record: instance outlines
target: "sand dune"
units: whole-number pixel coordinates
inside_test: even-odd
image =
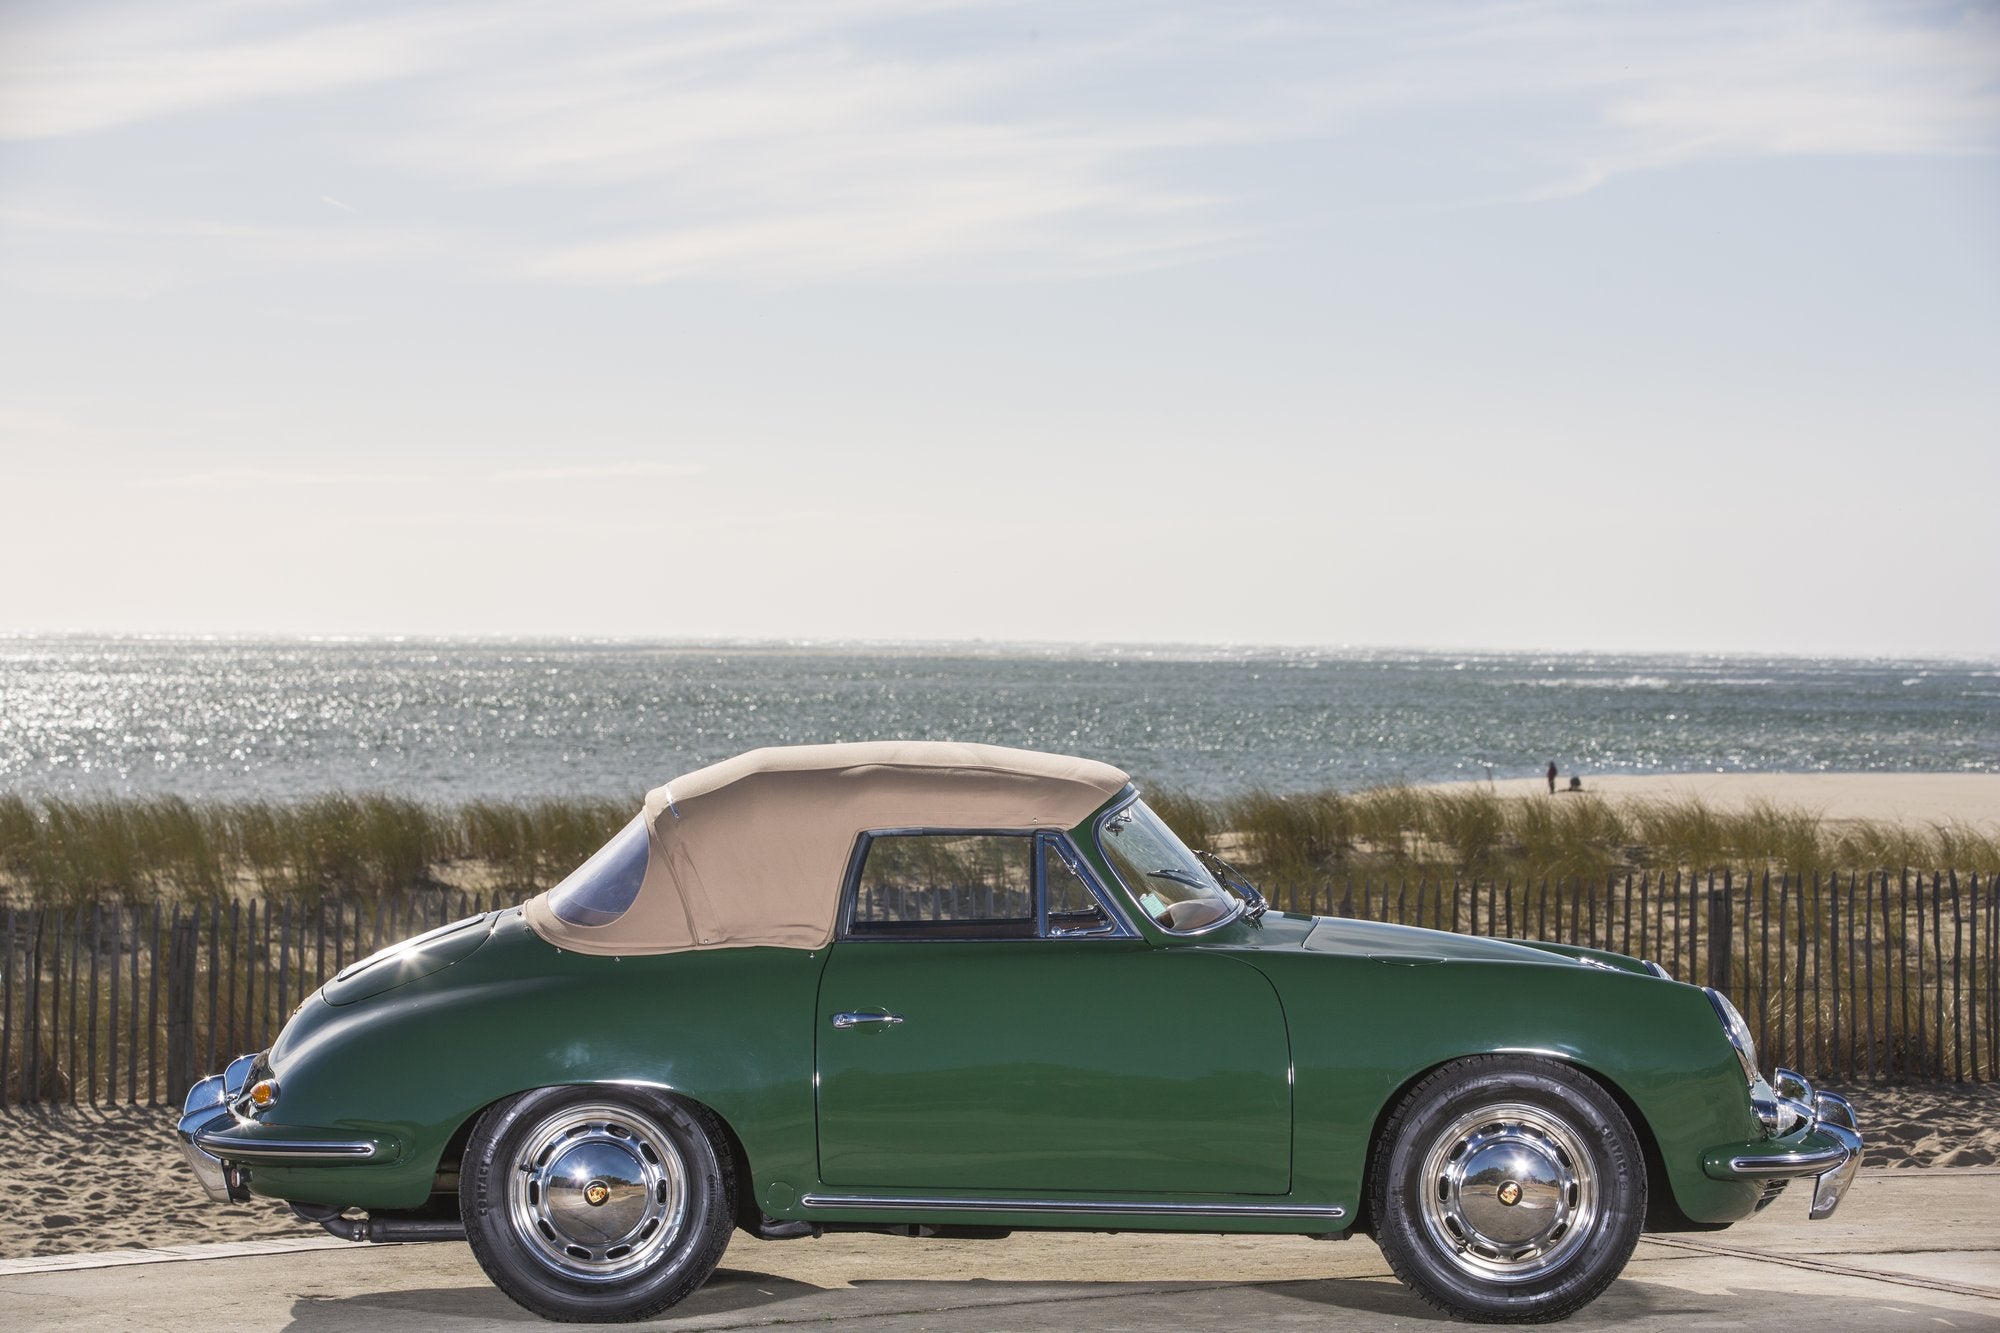
[[[1583,772],[1583,790],[1615,800],[1675,800],[1693,797],[1718,810],[1739,810],[1760,801],[1813,812],[1828,820],[1866,820],[1927,826],[1939,823],[1963,823],[2000,827],[2000,774],[1924,773],[1823,774],[1819,773],[1700,773],[1598,776]],[[1479,788],[1507,796],[1548,795],[1545,778],[1524,776],[1487,782],[1438,784],[1438,789]],[[1561,782],[1566,785],[1571,771],[1565,770]]]

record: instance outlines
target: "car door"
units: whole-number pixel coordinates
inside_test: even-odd
[[[1157,947],[1142,938],[1089,876],[1061,836],[916,830],[868,836],[857,851],[840,930],[822,975],[816,1019],[817,1103],[821,1179],[829,1186],[1003,1192],[1089,1192],[1112,1196],[1189,1193],[1282,1195],[1290,1188],[1291,1114],[1288,1043],[1278,1000],[1262,973],[1232,957],[1196,947]]]

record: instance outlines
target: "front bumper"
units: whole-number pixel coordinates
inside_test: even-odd
[[[1779,1068],[1772,1082],[1773,1099],[1756,1099],[1755,1108],[1772,1135],[1763,1140],[1711,1149],[1704,1156],[1704,1173],[1720,1180],[1759,1180],[1767,1183],[1766,1202],[1792,1178],[1812,1177],[1815,1184],[1808,1218],[1818,1220],[1833,1214],[1860,1165],[1864,1143],[1850,1104],[1834,1093],[1816,1092],[1800,1074]]]
[[[218,1203],[243,1202],[250,1198],[249,1168],[253,1165],[364,1163],[396,1156],[395,1142],[382,1138],[333,1137],[317,1131],[301,1131],[255,1121],[247,1115],[244,1097],[259,1057],[247,1054],[231,1062],[224,1072],[201,1080],[188,1092],[176,1133],[183,1154],[209,1198]]]

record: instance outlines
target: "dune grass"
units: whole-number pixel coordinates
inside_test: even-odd
[[[1943,869],[1990,874],[2000,870],[2000,830],[1950,823],[1923,826],[1823,819],[1809,812],[1761,803],[1726,812],[1692,799],[1612,802],[1590,794],[1506,798],[1480,790],[1393,786],[1350,792],[1327,790],[1286,795],[1258,789],[1218,800],[1148,788],[1148,801],[1192,846],[1218,848],[1256,877],[1293,885],[1341,875],[1389,873],[1447,879],[1590,879],[1624,871],[1831,873]],[[104,900],[361,897],[447,886],[528,894],[555,883],[607,840],[638,809],[638,800],[588,798],[436,805],[384,794],[349,794],[290,801],[191,802],[177,797],[83,799],[0,795],[0,894],[21,902],[80,903]]]
[[[18,899],[63,903],[164,898],[198,901],[249,895],[271,898],[368,897],[436,886],[453,866],[472,868],[482,888],[534,891],[554,883],[600,846],[638,809],[638,799],[559,799],[438,806],[386,794],[325,795],[298,802],[191,802],[175,797],[80,800],[0,794],[0,878]]]
[[[1328,791],[1281,795],[1260,790],[1207,802],[1177,792],[1149,802],[1196,846],[1224,843],[1231,858],[1272,879],[1385,868],[1437,876],[1588,879],[1625,870],[1787,872],[1795,875],[1941,869],[1983,873],[2000,872],[2000,830],[1946,822],[1922,826],[1861,821],[1827,821],[1811,812],[1759,802],[1738,810],[1721,810],[1694,799],[1612,802],[1592,794],[1508,797],[1474,789],[1437,790],[1397,786],[1343,793]]]

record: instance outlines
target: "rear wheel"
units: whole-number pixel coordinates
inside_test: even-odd
[[[1555,1061],[1523,1057],[1476,1057],[1446,1065],[1414,1086],[1391,1116],[1376,1154],[1370,1184],[1377,1240],[1396,1274],[1425,1300],[1453,1316],[1481,1322],[1545,1322],[1563,1318],[1592,1301],[1621,1272],[1639,1237],[1646,1209],[1646,1174],[1636,1135],[1618,1103],[1589,1077]]]
[[[461,1207],[473,1252],[493,1283],[527,1309],[552,1320],[618,1321],[646,1318],[678,1302],[708,1279],[728,1242],[734,1216],[731,1157],[721,1146],[721,1127],[706,1110],[645,1090],[558,1086],[524,1094],[490,1108],[474,1127],[461,1168]]]

